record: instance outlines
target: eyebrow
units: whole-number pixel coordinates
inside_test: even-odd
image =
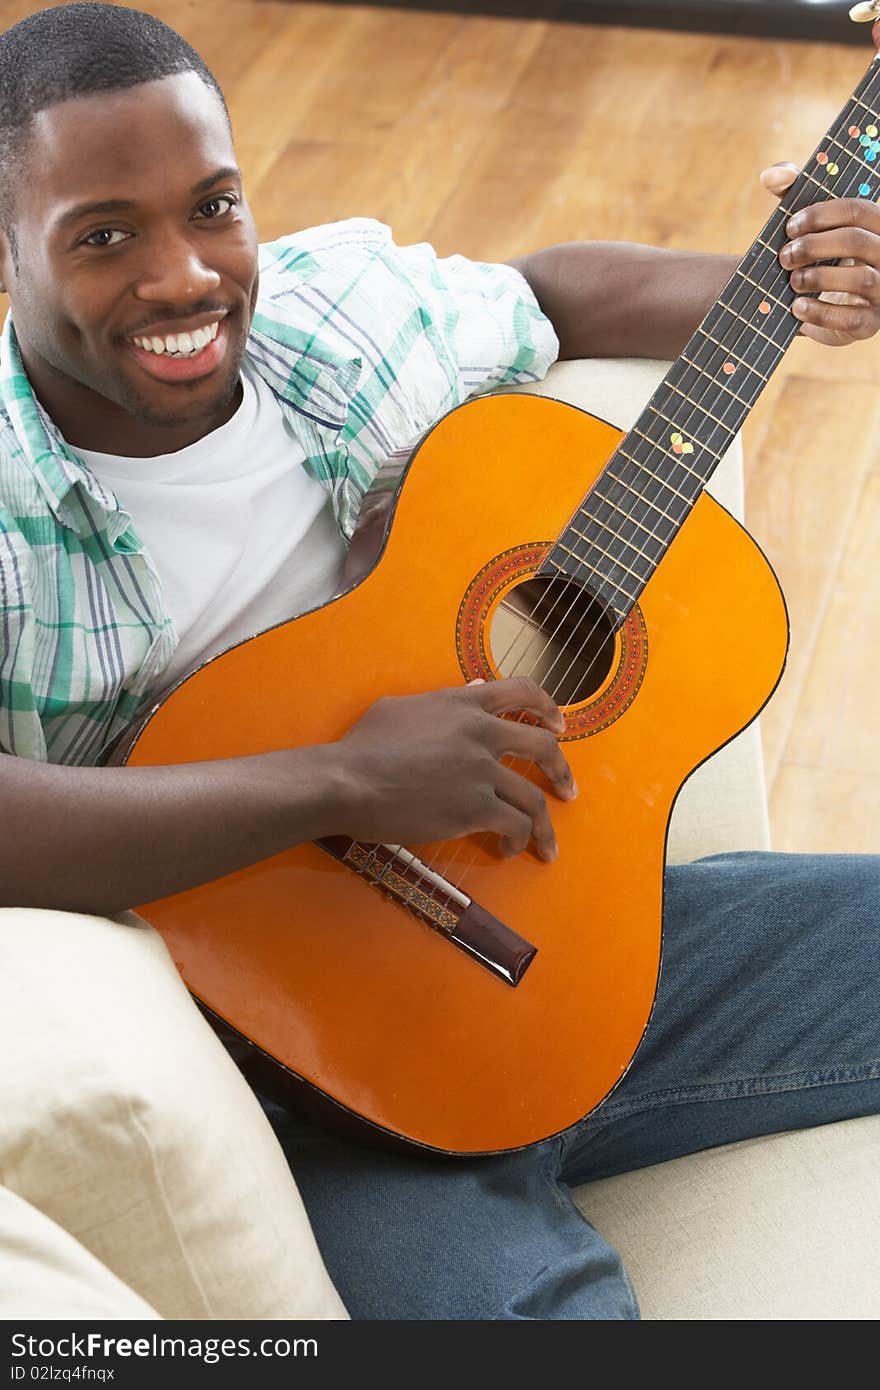
[[[96,202],[80,203],[69,209],[58,217],[55,224],[60,230],[87,215],[98,214],[106,214],[135,208],[137,204],[134,200],[113,199]],[[224,166],[198,182],[190,189],[190,196],[194,197],[210,188],[219,181],[233,178],[241,180],[241,171],[235,166]]]

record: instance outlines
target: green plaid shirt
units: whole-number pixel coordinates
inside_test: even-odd
[[[557,355],[558,340],[522,276],[512,267],[477,263],[458,256],[440,260],[428,244],[397,248],[384,224],[355,219],[288,236],[260,246],[260,294],[246,349],[249,359],[269,384],[305,451],[307,470],[329,490],[341,532],[350,539],[362,498],[381,467],[404,462],[419,439],[441,415],[466,399],[495,386],[541,379]],[[35,397],[24,369],[10,313],[0,337],[0,750],[54,763],[93,764],[160,683],[177,641],[153,562],[139,540],[134,520],[76,455]]]

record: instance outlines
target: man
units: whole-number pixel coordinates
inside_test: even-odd
[[[676,354],[733,270],[731,259],[580,242],[528,255],[506,268],[436,258],[428,247],[398,248],[375,222],[340,223],[258,248],[220,92],[198,55],[158,19],[112,6],[75,4],[29,17],[0,38],[0,280],[12,303],[2,338],[0,729],[5,823],[0,852],[2,902],[108,915],[230,872],[300,842],[336,832],[385,843],[492,832],[501,853],[556,856],[551,810],[540,791],[501,762],[509,748],[540,764],[559,798],[577,795],[557,741],[559,710],[536,684],[513,679],[375,704],[339,742],[251,757],[146,770],[96,766],[145,701],[215,650],[329,597],[338,585],[364,493],[384,462],[403,458],[439,414],[488,386],[542,377],[555,356]],[[668,873],[664,974],[650,1030],[627,1079],[591,1119],[560,1138],[502,1158],[456,1163],[392,1156],[340,1142],[264,1102],[302,1190],[326,1262],[352,1316],[362,1318],[612,1318],[638,1315],[621,1263],[575,1211],[563,1185],[749,1135],[875,1111],[878,862],[871,857],[825,858],[723,856]],[[880,217],[874,204],[851,199],[801,212],[782,260],[797,289],[846,297],[847,303],[795,301],[805,332],[833,343],[871,336],[880,325]],[[502,749],[497,714],[528,707],[541,725],[506,723]],[[776,999],[800,1001],[780,1014]]]

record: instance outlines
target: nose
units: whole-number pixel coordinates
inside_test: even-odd
[[[205,263],[187,236],[170,236],[152,239],[144,257],[144,263],[134,288],[135,296],[142,300],[177,305],[196,300],[217,289],[221,282],[221,275]]]

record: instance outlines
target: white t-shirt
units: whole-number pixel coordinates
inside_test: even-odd
[[[245,358],[242,367],[243,398],[232,419],[185,449],[158,457],[132,458],[77,449],[79,455],[126,509],[161,578],[165,601],[179,640],[169,666],[162,673],[157,687],[165,689],[212,654],[326,601],[336,590],[347,548],[334,519],[329,493],[304,471],[304,453],[268,385]]]

